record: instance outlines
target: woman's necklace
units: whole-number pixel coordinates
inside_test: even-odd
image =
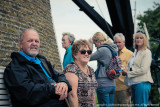
[[[89,70],[88,66],[87,65],[87,70],[89,78],[90,77],[92,77],[92,75],[90,71]]]
[[[89,69],[87,65],[85,65],[87,66],[82,69],[81,65],[80,67],[75,61],[75,63],[79,68],[82,72],[84,72],[88,77],[90,74]]]
[[[87,65],[86,70],[87,68],[87,74],[89,77],[90,73]]]
[[[89,71],[87,65],[86,67],[82,69],[83,68],[79,67],[81,70],[83,72],[87,75],[89,75]]]

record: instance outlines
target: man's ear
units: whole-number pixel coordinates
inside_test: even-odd
[[[22,43],[21,40],[18,40],[18,44],[21,50],[22,47]]]
[[[70,42],[70,45],[72,45],[72,42]]]

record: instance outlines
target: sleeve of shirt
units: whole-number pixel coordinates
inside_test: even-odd
[[[99,48],[97,51],[91,54],[90,61],[97,60],[101,58],[102,56],[101,52],[102,52]]]
[[[71,63],[72,64],[68,64],[64,70],[64,72],[63,70],[64,74],[68,72],[73,73],[76,75],[77,75],[77,70],[78,68],[75,64]]]
[[[102,47],[103,48],[99,48],[96,52],[91,55],[90,61],[96,60],[101,63],[105,66],[108,67],[109,64],[112,58],[112,54],[110,50],[108,48]]]

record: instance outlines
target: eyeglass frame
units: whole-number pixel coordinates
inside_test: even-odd
[[[84,50],[80,50],[78,51],[82,54],[86,54],[86,51],[88,55],[91,55],[92,54],[92,50],[86,50],[82,49]]]

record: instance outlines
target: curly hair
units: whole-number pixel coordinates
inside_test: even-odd
[[[74,35],[69,32],[63,32],[62,34],[63,36],[68,35],[68,38],[72,46],[73,42],[74,44],[75,39]]]
[[[78,53],[80,48],[83,47],[88,47],[91,51],[92,47],[89,41],[82,39],[79,40],[75,41],[72,46],[71,52],[73,60],[75,60],[75,57],[74,56]]]

